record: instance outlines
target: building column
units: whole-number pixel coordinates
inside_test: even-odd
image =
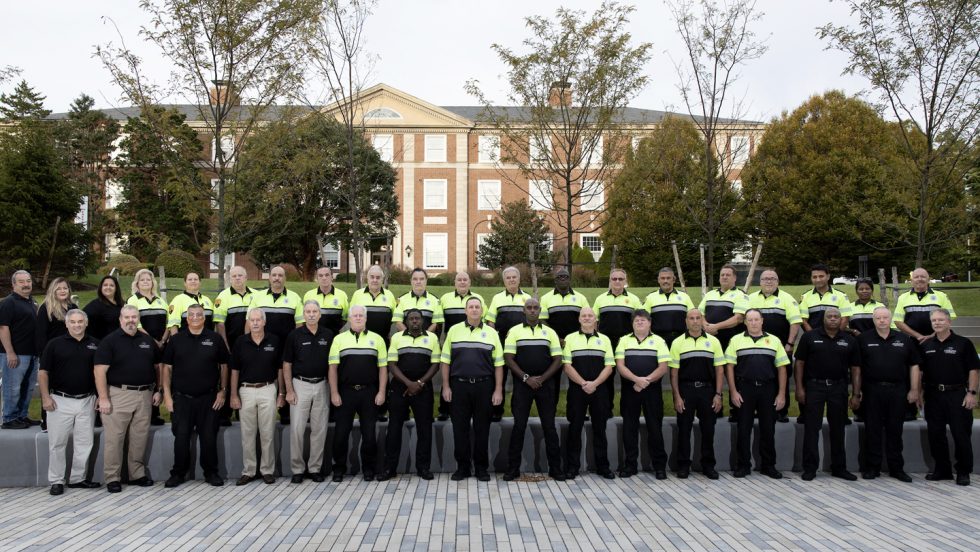
[[[468,179],[468,156],[467,142],[468,134],[459,132],[456,136],[456,160],[457,165],[455,179],[456,183],[455,252],[455,259],[454,264],[447,267],[447,271],[459,271],[467,268],[470,223],[468,217],[469,184]]]

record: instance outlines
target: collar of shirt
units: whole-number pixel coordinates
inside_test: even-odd
[[[414,290],[409,292],[410,296],[416,299],[417,300],[423,298],[428,297],[428,293],[427,290],[423,291],[420,295],[415,294]]]
[[[524,294],[523,290],[520,288],[518,288],[517,292],[513,294],[512,294],[508,291],[505,288],[504,292],[506,295],[510,295],[512,297],[516,297]]]
[[[281,297],[287,295],[287,288],[284,286],[281,292],[276,293],[272,291],[271,286],[266,289],[268,294],[272,296],[274,301],[277,301]]]
[[[812,289],[812,293],[817,295],[818,297],[822,299],[825,295],[832,294],[836,291],[835,290],[832,286],[828,286],[827,291],[822,294],[815,288]]]
[[[774,297],[778,297],[780,293],[780,289],[778,287],[774,289],[773,293],[767,295],[764,291],[760,290],[761,295],[765,298]]]
[[[607,293],[611,296],[614,297],[619,297],[623,296],[627,294],[627,290],[624,289],[622,293],[618,294],[615,294],[612,289],[609,289]]]
[[[563,297],[574,294],[574,292],[573,288],[569,287],[567,291],[565,293],[561,293],[557,288],[554,288],[554,293]]]
[[[153,303],[158,298],[155,296],[151,297],[147,297],[143,295],[138,291],[134,294],[138,299],[143,299],[147,301],[149,303]]]
[[[457,298],[462,299],[464,299],[468,297],[473,295],[472,291],[467,291],[467,293],[465,294],[460,294],[459,291],[454,289],[454,294]]]
[[[464,321],[464,323],[468,329],[472,332],[478,329],[483,329],[484,325],[482,321],[477,325],[471,325],[468,321]]]
[[[361,337],[366,336],[368,330],[366,329],[360,332],[357,332],[351,329],[349,329],[350,334],[354,336],[356,342]]]
[[[706,336],[704,332],[697,336],[692,335],[689,331],[685,331],[684,336],[688,338],[692,339],[696,342],[697,340],[702,338],[706,338]]]
[[[234,295],[238,295],[243,298],[245,297],[253,291],[247,286],[245,286],[245,288],[244,292],[239,293],[238,291],[233,288],[235,287],[230,287],[228,288],[231,294]]]
[[[416,335],[412,334],[410,331],[406,330],[403,334],[404,335],[410,337],[414,340],[414,339],[418,339],[420,337],[427,336],[428,332],[424,329],[423,329]]]
[[[858,300],[857,299],[853,304],[863,306],[869,304],[874,304],[878,302],[873,298],[869,298],[869,299],[866,303],[862,303]]]
[[[184,289],[183,294],[184,294],[192,298],[197,302],[200,302],[203,296],[202,292],[197,294],[196,295]]]
[[[366,286],[363,291],[368,294],[374,299],[384,294],[385,290],[382,286],[379,290],[377,294],[372,293],[369,286]]]
[[[594,338],[598,336],[598,332],[596,331],[590,332],[592,333],[587,333],[581,330],[579,332],[588,339],[590,338]]]
[[[532,331],[536,328],[540,328],[543,332],[544,328],[544,327],[543,323],[539,319],[538,323],[534,325],[531,325],[526,322],[522,323],[522,326],[531,329]]]
[[[635,339],[638,344],[642,344],[645,340],[649,339],[653,334],[648,332],[647,336],[642,339],[640,339],[634,332],[630,334],[634,339]]]
[[[832,336],[829,334],[824,326],[818,328],[819,334],[826,337],[830,339],[835,339],[843,333],[840,329]]]
[[[326,292],[322,291],[318,286],[317,293],[319,295],[321,295],[325,297],[329,295],[334,294],[335,290],[334,286],[332,284],[329,290],[329,291]]]
[[[673,288],[670,292],[666,293],[665,294],[662,288],[658,288],[658,293],[662,294],[660,295],[665,295],[668,299],[669,300],[670,295],[676,293],[680,294],[679,293],[679,291],[675,288]]]
[[[919,300],[921,300],[927,295],[934,292],[931,288],[932,287],[927,287],[927,289],[923,292],[918,292],[914,290],[915,289],[910,290],[910,294],[914,294],[913,293],[917,296]]]
[[[723,296],[727,293],[735,290],[737,288],[733,287],[728,289],[729,290],[723,290],[720,286],[719,288],[715,288],[719,294]]]
[[[746,337],[750,338],[755,342],[756,342],[761,339],[770,335],[763,331],[760,336],[753,336],[747,331],[745,331],[743,335]]]

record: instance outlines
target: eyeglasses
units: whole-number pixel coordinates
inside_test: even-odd
[[[626,279],[627,278],[619,277],[613,277],[609,279],[612,281],[625,281]]]
[[[759,280],[764,281],[777,281],[778,279],[779,278],[771,277],[764,277]]]

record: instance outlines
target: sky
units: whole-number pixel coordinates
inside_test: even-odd
[[[503,0],[380,0],[366,27],[367,49],[377,58],[368,85],[383,82],[437,105],[477,105],[476,101],[463,90],[467,79],[478,79],[491,99],[505,99],[504,67],[490,48],[495,42],[518,50],[527,34],[523,19],[530,15],[553,15],[558,7],[592,11],[599,1]],[[102,63],[93,56],[96,45],[123,40],[143,58],[152,79],[163,83],[171,69],[152,44],[142,42],[137,32],[148,20],[135,0],[32,0],[3,2],[4,32],[0,34],[0,66],[14,65],[22,70],[21,77],[47,97],[46,108],[56,112],[66,111],[72,100],[83,92],[95,98],[97,107],[125,106]],[[735,87],[736,97],[745,99],[743,118],[766,121],[801,104],[810,96],[834,89],[867,96],[868,83],[858,77],[841,75],[847,56],[829,49],[816,35],[816,27],[829,22],[841,24],[853,21],[844,3],[827,0],[758,0],[757,8],[764,14],[754,27],[756,34],[766,40],[768,52],[744,66]],[[630,104],[634,107],[686,112],[679,90],[675,62],[683,61],[682,45],[664,0],[634,0],[636,9],[628,29],[635,42],[652,42],[651,58],[645,69],[650,82]],[[14,82],[6,82],[0,91],[9,92]]]

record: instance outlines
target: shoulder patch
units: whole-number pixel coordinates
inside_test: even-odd
[[[218,298],[214,301],[214,305],[215,307],[220,306],[222,300],[219,298]]]
[[[169,313],[171,313],[171,315],[174,311],[174,305],[170,305],[169,308]]]

